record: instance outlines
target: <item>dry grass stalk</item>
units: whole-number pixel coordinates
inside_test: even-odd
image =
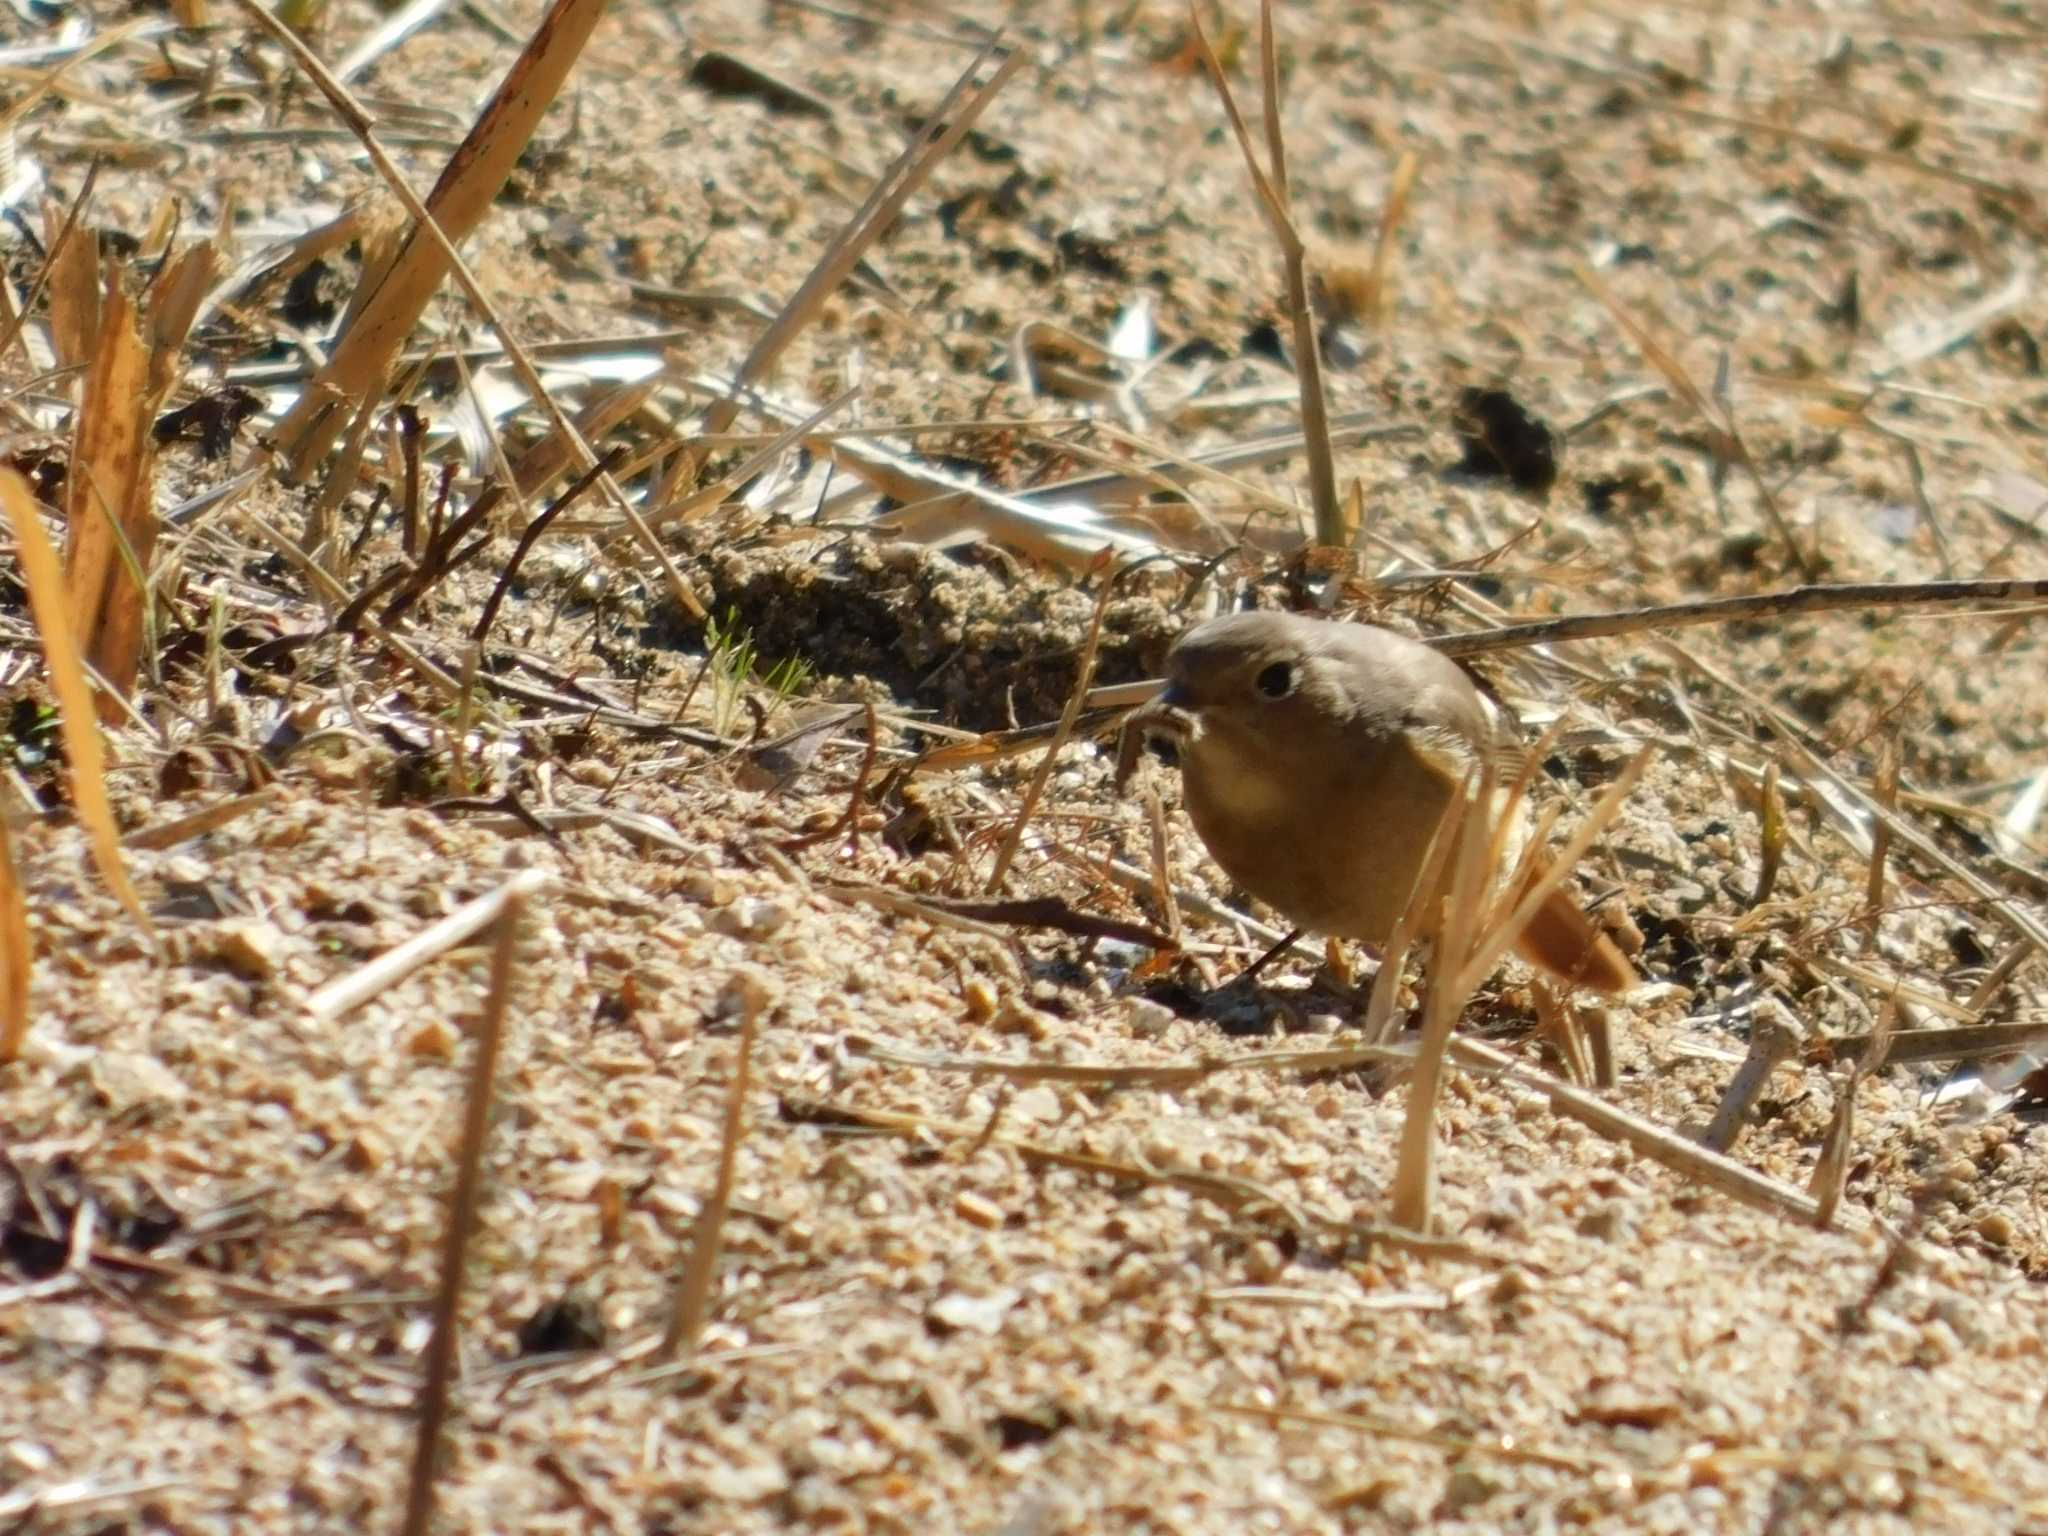
[[[1454,825],[1448,822],[1437,829],[1413,891],[1383,951],[1362,1027],[1364,1039],[1378,1045],[1391,1041],[1397,1029],[1394,1012],[1409,952],[1426,917],[1428,904],[1422,893],[1440,891],[1445,877],[1445,867],[1453,849],[1458,846]]]
[[[1781,769],[1775,758],[1766,766],[1760,790],[1759,867],[1756,886],[1748,904],[1751,909],[1761,906],[1771,896],[1781,869],[1789,835],[1783,796],[1780,789]]]
[[[839,436],[815,440],[811,445],[838,468],[901,505],[873,523],[913,540],[952,538],[965,526],[997,539],[1033,558],[1073,570],[1084,569],[1105,542],[1138,557],[1156,553],[1158,545],[1092,513],[1042,505],[1028,498],[1003,492],[974,478],[945,471],[879,445]],[[789,422],[807,416],[756,391],[747,395],[747,404],[767,419]]]
[[[1368,1066],[1405,1065],[1414,1059],[1412,1047],[1363,1044],[1251,1052],[1156,1064],[1120,1064],[1067,1060],[1024,1060],[922,1049],[850,1034],[839,1043],[850,1056],[926,1071],[996,1078],[1013,1083],[1050,1081],[1120,1090],[1138,1088],[1177,1092],[1220,1074],[1234,1072],[1333,1074]]]
[[[907,201],[973,126],[983,111],[1026,60],[1026,53],[1004,49],[993,39],[979,51],[929,117],[927,129],[918,134],[877,181],[866,200],[828,246],[809,275],[748,353],[733,377],[738,389],[757,381],[812,320],[876,239],[893,223]],[[726,432],[740,412],[740,401],[730,394],[707,412],[705,434]],[[694,455],[686,455],[654,504],[670,499],[684,471],[694,472]],[[999,52],[1003,61],[984,84],[973,83],[984,62]]]
[[[1508,1054],[1470,1038],[1452,1038],[1449,1053],[1469,1070],[1497,1075],[1502,1081],[1542,1094],[1554,1110],[1676,1172],[1751,1208],[1812,1224],[1817,1214],[1817,1204],[1809,1195],[1778,1182],[1708,1148],[1562,1080],[1522,1068]]]
[[[1629,311],[1583,259],[1576,259],[1573,267],[1581,283],[1598,299],[1645,358],[1663,375],[1672,391],[1704,421],[1714,435],[1716,456],[1731,459],[1745,471],[1794,564],[1809,582],[1819,574],[1817,564],[1798,541],[1770,485],[1758,467],[1730,414],[1709,400],[1671,350],[1665,347],[1639,318]]]
[[[1882,1065],[1928,1062],[1966,1062],[2009,1056],[2035,1048],[2048,1041],[2048,1022],[2033,1020],[1948,1028],[1922,1028],[1888,1032],[1882,1029],[1863,1035],[1827,1038],[1824,1043],[1827,1053],[1838,1061],[1862,1062],[1882,1049]]]
[[[408,1536],[424,1536],[433,1510],[435,1469],[457,1360],[460,1300],[465,1278],[467,1249],[475,1224],[480,1197],[483,1153],[494,1098],[497,1068],[526,901],[548,881],[545,872],[528,869],[507,882],[491,898],[498,928],[492,955],[488,992],[477,1030],[454,1187],[444,1237],[440,1280],[434,1308],[433,1331],[426,1350],[415,1449],[402,1531]]]
[[[17,1060],[25,1040],[30,1019],[29,998],[34,956],[32,942],[27,923],[25,899],[14,854],[13,840],[4,817],[0,817],[0,1065]]]
[[[1262,216],[1281,253],[1294,340],[1294,359],[1299,384],[1304,441],[1307,453],[1316,542],[1329,547],[1345,544],[1345,520],[1337,489],[1327,407],[1322,381],[1318,333],[1310,298],[1305,246],[1289,214],[1284,137],[1280,129],[1278,64],[1271,0],[1261,0],[1261,56],[1264,117],[1270,172],[1262,168],[1217,56],[1201,26],[1197,3],[1190,0],[1189,15],[1194,41],[1212,85],[1221,100],[1244,159]]]
[[[685,518],[723,502],[737,488],[755,478],[853,400],[859,390],[853,386],[803,419],[764,439],[748,457],[715,483],[699,486],[676,501],[658,495],[650,499],[646,517],[649,527],[659,527],[673,520]],[[677,456],[679,461],[690,458],[692,450],[687,449]],[[820,445],[827,455],[831,451],[828,445]],[[703,439],[700,434],[696,445],[701,446]]]
[[[529,353],[510,329],[459,255],[448,233],[428,210],[371,131],[369,116],[298,37],[254,0],[235,0],[256,24],[284,47],[358,137],[377,172],[414,219],[413,236],[425,235],[473,308],[495,332],[523,388],[569,444],[580,468],[587,469],[599,462],[593,450],[543,384]],[[502,162],[507,174],[526,140],[510,145],[511,123],[525,118],[509,109],[495,118],[508,96],[524,101],[552,81],[545,97],[551,99],[603,9],[603,0],[556,0],[552,9],[441,179],[434,195],[441,196],[451,177],[461,173],[465,193],[473,198],[483,178],[464,157],[490,149],[493,167]],[[709,613],[636,509],[609,474],[599,474],[599,488],[631,528],[642,549],[660,570],[671,595],[693,618],[706,619]],[[310,387],[291,416],[306,411],[330,447],[345,421],[373,408],[375,392],[362,395],[360,408],[326,390]],[[393,281],[390,274],[373,284],[367,270],[358,294],[372,294],[356,322],[363,323]],[[502,187],[502,176],[481,201],[486,209]],[[407,259],[418,242],[409,238],[398,259]],[[312,456],[294,451],[294,463],[310,464]],[[352,323],[343,340],[345,347],[358,328]],[[388,371],[393,354],[384,354],[381,366]],[[420,298],[414,321],[432,292]]]
[[[95,178],[90,174],[78,197],[74,199],[60,225],[46,212],[45,226],[56,225],[46,244],[48,253],[37,281],[48,291],[48,336],[59,368],[84,370],[94,358],[99,326],[101,272],[96,240],[83,227],[83,216],[89,202]],[[21,309],[23,317],[33,312],[37,294],[33,289]]]
[[[0,467],[0,501],[16,536],[18,556],[44,654],[50,685],[58,703],[73,807],[89,838],[99,873],[130,915],[153,940],[156,929],[127,873],[105,783],[105,756],[77,630],[57,556],[42,526],[36,502],[26,482],[12,469]]]
[[[1721,623],[1784,619],[1826,612],[1996,602],[2037,602],[2048,598],[2048,579],[1996,580],[1905,583],[1810,584],[1774,592],[1656,606],[1513,625],[1466,634],[1434,636],[1428,641],[1449,656],[1463,658],[1492,651]]]
[[[1981,1013],[2007,985],[2018,970],[2034,953],[2033,947],[2024,940],[2008,947],[1968,998],[1965,1007],[1973,1014]]]
[[[1465,787],[1437,834],[1439,844],[1448,843],[1454,849],[1451,885],[1436,934],[1437,958],[1424,1003],[1422,1025],[1398,1147],[1396,1170],[1390,1186],[1390,1218],[1396,1225],[1420,1232],[1428,1231],[1435,1192],[1435,1122],[1444,1076],[1444,1061],[1451,1033],[1470,990],[1457,985],[1464,958],[1482,943],[1478,930],[1487,901],[1487,884],[1494,870],[1487,864],[1492,842],[1493,775],[1489,763]],[[1425,885],[1410,906],[1429,905],[1436,901],[1439,888]]]
[[[1180,909],[1169,877],[1168,830],[1163,802],[1156,785],[1146,785],[1144,804],[1148,830],[1154,902],[1160,912],[1171,945],[1176,951],[1184,946],[1184,930]]]
[[[442,174],[422,210],[451,243],[446,247],[416,226],[324,366],[274,433],[292,480],[306,478],[362,404],[380,395],[397,357],[450,268],[453,244],[467,237],[489,211],[547,109],[552,105],[604,8],[600,0],[557,0]],[[335,104],[365,138],[370,136],[369,121],[345,94]]]
[[[533,894],[547,878],[543,872],[529,871],[498,888],[472,900],[403,943],[352,972],[321,987],[307,999],[306,1012],[313,1022],[330,1022],[393,985],[421,965],[450,950],[498,920],[509,900]]]
[[[1568,999],[1539,978],[1531,983],[1530,994],[1538,1021],[1537,1036],[1550,1044],[1569,1080],[1581,1086],[1592,1086],[1596,1081],[1592,1050]]]
[[[1620,812],[1621,806],[1655,755],[1655,746],[1645,746],[1623,768],[1591,812],[1539,878],[1518,887],[1520,899],[1507,919],[1489,924],[1476,937],[1469,954],[1460,960],[1455,989],[1468,998],[1497,966],[1547,900]]]
[[[667,369],[660,369],[639,380],[619,386],[593,400],[575,415],[574,425],[588,443],[597,444],[619,424],[643,409],[671,380]],[[573,447],[564,432],[554,429],[522,453],[513,470],[513,480],[522,501],[539,497],[558,477],[572,469],[575,459]]]
[[[668,1325],[658,1354],[665,1359],[694,1348],[708,1314],[722,1240],[723,1227],[730,1205],[739,1148],[746,1130],[745,1105],[751,1079],[751,1059],[760,1017],[770,1001],[769,983],[763,976],[747,971],[741,975],[742,1015],[733,1072],[727,1095],[714,1185],[694,1221],[689,1252],[679,1279]]]
[[[1863,1080],[1887,1063],[1900,1011],[1895,1000],[1888,999],[1870,1036],[1865,1041],[1866,1048],[1851,1059],[1850,1071],[1838,1090],[1836,1108],[1822,1146],[1809,1187],[1817,1201],[1816,1225],[1826,1227],[1832,1223],[1844,1196],[1854,1137],[1855,1102]]]
[[[1865,894],[1864,948],[1869,951],[1876,948],[1885,893],[1887,864],[1891,845],[1890,822],[1881,818],[1873,826]],[[1901,767],[1901,759],[1896,736],[1886,738],[1881,754],[1873,791],[1877,803],[1889,813],[1896,815]]]
[[[257,809],[272,804],[279,796],[279,790],[274,785],[243,795],[228,798],[189,814],[132,831],[123,840],[123,847],[135,850],[157,850],[172,847],[218,829]]]
[[[986,887],[992,893],[1002,888],[1028,825],[1061,754],[1071,737],[1092,677],[1105,614],[1120,574],[1111,551],[1106,549],[1099,553],[1095,565],[1101,584],[1082,651],[1076,681],[1068,697],[1058,726],[1028,786],[1017,814],[1000,847]]]
[[[790,1095],[784,1099],[789,1115],[796,1120],[830,1124],[835,1122],[922,1140],[937,1138],[1011,1150],[1030,1163],[1055,1166],[1144,1185],[1162,1185],[1182,1189],[1239,1214],[1258,1208],[1270,1209],[1289,1232],[1309,1232],[1318,1225],[1277,1194],[1246,1178],[1197,1170],[1164,1168],[1087,1153],[1073,1152],[1014,1137],[990,1133],[987,1124],[943,1121],[926,1116],[862,1108]]]

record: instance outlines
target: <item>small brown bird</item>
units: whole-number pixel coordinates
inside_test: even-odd
[[[1168,657],[1166,689],[1134,713],[1127,728],[1169,741],[1180,764],[1186,808],[1211,855],[1236,883],[1302,929],[1384,945],[1413,897],[1436,833],[1475,764],[1491,757],[1511,779],[1520,751],[1486,700],[1457,665],[1428,646],[1383,629],[1273,612],[1247,612],[1206,621],[1179,638]],[[1546,902],[1517,945],[1526,959],[1562,979],[1612,993],[1634,986],[1633,970],[1561,889]]]

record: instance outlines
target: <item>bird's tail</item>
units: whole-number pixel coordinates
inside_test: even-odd
[[[1625,992],[1637,985],[1637,975],[1614,941],[1580,908],[1570,892],[1561,887],[1549,893],[1516,941],[1515,950],[1527,961],[1568,984],[1612,994]],[[1542,860],[1530,859],[1516,888],[1515,905],[1546,872]]]

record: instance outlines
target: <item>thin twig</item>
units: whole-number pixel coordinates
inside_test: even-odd
[[[722,1241],[724,1221],[730,1206],[738,1152],[745,1133],[745,1106],[751,1078],[751,1059],[760,1017],[771,998],[768,983],[759,975],[744,971],[739,978],[742,1010],[736,1058],[727,1097],[714,1185],[694,1221],[690,1247],[659,1353],[662,1358],[672,1358],[680,1351],[694,1348],[707,1314]]]
[[[489,988],[476,1033],[476,1047],[465,1106],[463,1135],[445,1235],[440,1283],[435,1304],[433,1330],[427,1349],[414,1456],[402,1533],[406,1536],[424,1536],[432,1515],[435,1469],[457,1357],[460,1300],[465,1276],[467,1247],[475,1223],[482,1180],[482,1157],[493,1104],[497,1067],[526,900],[545,885],[549,877],[541,870],[526,870],[493,893],[499,926],[491,963]]]
[[[352,972],[321,987],[307,1000],[307,1013],[315,1023],[335,1019],[389,987],[421,965],[451,949],[501,918],[509,900],[529,893],[544,875],[532,870],[505,885],[472,900],[403,943]]]
[[[1021,806],[999,850],[986,888],[991,894],[1002,888],[1025,832],[1058,759],[1070,739],[1092,677],[1105,613],[1121,572],[1108,549],[1096,557],[1102,583],[1083,647],[1075,687],[1071,690],[1058,727],[1026,791]]]
[[[1507,626],[1477,633],[1431,637],[1427,643],[1457,659],[1500,650],[1713,624],[1794,617],[1832,611],[2003,601],[2039,601],[2048,598],[2048,579],[1900,583],[1810,584],[1774,592],[1606,612]]]

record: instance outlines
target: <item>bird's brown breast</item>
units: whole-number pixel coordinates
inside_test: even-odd
[[[1396,735],[1337,746],[1326,743],[1257,744],[1207,729],[1190,746],[1183,763],[1185,800],[1193,823],[1212,855],[1234,881],[1296,925],[1330,935],[1383,944],[1407,908],[1436,830],[1459,787],[1440,762],[1428,757],[1407,737]]]

